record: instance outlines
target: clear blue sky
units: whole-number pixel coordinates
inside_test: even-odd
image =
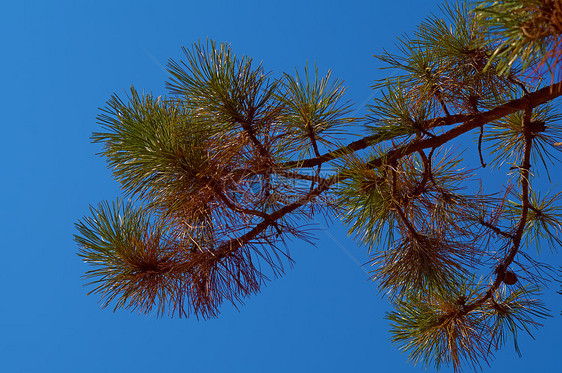
[[[2,268],[0,275],[0,372],[394,372],[422,372],[424,368],[412,366],[389,341],[388,324],[382,317],[389,308],[368,278],[367,269],[356,264],[368,261],[365,254],[337,223],[329,235],[320,228],[316,248],[295,241],[289,248],[297,264],[285,277],[275,280],[238,310],[226,305],[218,319],[200,322],[195,319],[163,319],[100,308],[96,296],[88,296],[80,276],[87,269],[76,254],[73,223],[87,213],[88,205],[105,199],[114,200],[120,193],[102,158],[95,155],[101,148],[89,142],[90,133],[99,129],[94,118],[113,92],[121,93],[132,86],[163,95],[166,59],[180,57],[180,47],[207,38],[230,42],[237,53],[247,54],[277,73],[316,62],[322,72],[329,68],[349,86],[349,97],[361,108],[371,96],[370,84],[384,73],[372,56],[385,48],[393,51],[396,36],[411,31],[424,16],[437,9],[436,2],[424,0],[372,1],[349,0],[221,1],[49,1],[13,0],[0,4],[1,60],[0,120],[2,124],[0,216]],[[518,358],[511,344],[499,353],[490,372],[551,372],[559,370],[562,297],[550,292],[546,299],[555,316],[545,321],[546,326],[535,333],[536,341],[522,334],[523,359]]]

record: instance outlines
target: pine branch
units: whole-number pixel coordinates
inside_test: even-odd
[[[375,168],[394,162],[407,155],[429,148],[436,148],[461,135],[484,124],[495,120],[516,111],[535,106],[562,95],[562,83],[558,83],[552,86],[546,87],[523,97],[509,102],[489,111],[469,116],[470,120],[434,138],[415,141],[409,144],[389,151],[384,155],[368,163],[368,167]],[[328,190],[331,186],[348,178],[344,171],[332,176],[295,202],[285,206],[269,215],[269,220],[261,222],[248,232],[238,238],[231,239],[222,245],[213,256],[215,261],[226,257],[255,238],[277,220],[310,202],[314,198]],[[367,146],[369,138],[364,138],[334,152],[328,154],[352,152]],[[323,163],[317,160],[329,158],[330,154],[311,161],[305,165],[301,164],[302,167],[311,167]],[[488,294],[480,304],[488,299],[501,282],[498,276]],[[512,248],[513,256],[509,255],[505,262],[509,265],[518,249],[521,238]],[[530,145],[525,149],[530,152]],[[442,119],[447,121],[447,117]]]
[[[494,121],[513,113],[523,110],[528,106],[535,107],[552,100],[562,95],[562,81],[543,88],[514,100],[512,100],[488,111],[471,114],[460,114],[428,120],[423,127],[432,129],[451,125],[462,122],[464,124],[456,128],[436,137],[417,141],[388,153],[391,158],[388,158],[389,162],[401,158],[400,154],[406,155],[419,150],[427,148],[437,147],[460,135],[478,127]],[[285,168],[306,167],[313,167],[338,158],[351,153],[365,149],[377,142],[377,136],[373,135],[364,137],[336,150],[329,152],[318,157],[303,160],[286,162],[280,165]],[[373,167],[380,166],[381,162],[375,161]]]
[[[506,333],[537,324],[532,317],[543,317],[541,302],[524,298],[536,290],[524,287],[506,288],[519,280],[510,267],[518,264],[531,283],[539,284],[541,267],[537,262],[521,263],[528,256],[522,245],[545,238],[553,246],[562,242],[559,238],[562,209],[556,205],[562,193],[542,200],[530,187],[531,163],[553,159],[562,131],[556,120],[562,118],[548,104],[562,94],[562,81],[530,93],[518,68],[556,63],[560,60],[561,4],[549,0],[538,9],[532,0],[507,0],[503,2],[485,2],[475,10],[484,15],[484,21],[471,12],[469,2],[443,7],[446,19],[432,17],[420,25],[413,39],[405,38],[399,46],[403,55],[385,54],[378,58],[400,73],[375,86],[385,88],[382,98],[375,98],[364,118],[349,117],[351,105],[340,103],[345,91],[343,84],[304,69],[305,76],[285,74],[275,81],[248,57],[236,58],[227,44],[197,44],[190,50],[183,49],[188,62],[169,61],[170,80],[166,83],[174,98],[161,100],[132,90],[128,104],[114,95],[98,118],[109,133],[94,133],[94,140],[104,143],[104,153],[126,193],[139,199],[143,206],[103,203],[78,225],[80,254],[94,269],[86,273],[106,304],[148,312],[157,304],[159,313],[168,312],[207,318],[217,316],[221,304],[228,301],[236,305],[259,290],[269,274],[281,275],[290,256],[279,247],[291,236],[309,241],[309,236],[298,220],[334,208],[369,250],[381,250],[373,254],[374,276],[397,307],[389,317],[394,324],[393,340],[410,350],[413,361],[452,365],[457,372],[465,361],[475,367],[490,357],[491,345],[500,346]],[[487,141],[496,157],[491,164],[508,163],[520,182],[515,203],[505,198],[482,194],[464,195],[459,192],[473,175],[444,145],[479,128],[477,148],[481,166],[485,167],[482,146]],[[361,121],[366,125],[367,135],[342,147],[336,137],[349,132],[344,126]],[[490,257],[497,263],[486,286],[474,279]],[[338,167],[327,177],[319,176],[324,164],[334,160]],[[491,238],[494,233],[504,245],[498,255]],[[507,4],[525,4],[512,13]],[[495,8],[502,17],[491,19]],[[513,227],[507,232],[506,221]]]
[[[238,205],[234,202],[229,199],[223,192],[219,185],[213,181],[209,182],[214,191],[225,204],[229,208],[234,211],[263,218],[265,220],[269,220],[270,216],[267,214],[260,211],[244,208]]]
[[[251,141],[258,150],[258,151],[262,157],[269,161],[272,159],[271,155],[261,142],[257,138],[251,121],[246,121],[238,119],[238,122],[242,127],[247,134]]]
[[[497,267],[497,275],[493,283],[486,292],[483,297],[466,306],[464,313],[467,314],[479,307],[492,297],[499,287],[505,278],[507,269],[513,261],[519,250],[527,219],[530,204],[529,199],[529,180],[531,163],[530,158],[533,140],[533,135],[531,127],[531,120],[532,106],[528,106],[525,111],[524,119],[523,126],[524,124],[525,145],[523,158],[520,167],[520,179],[522,195],[522,202],[521,215],[517,227],[513,236],[511,248],[507,254]]]
[[[493,232],[499,236],[505,237],[506,238],[513,239],[514,237],[513,235],[503,231],[496,226],[490,223],[483,220],[484,219],[479,219],[478,222],[485,227],[489,229]]]

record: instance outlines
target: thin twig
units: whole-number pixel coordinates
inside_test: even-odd
[[[520,218],[515,233],[512,238],[512,245],[510,250],[498,266],[497,274],[493,283],[482,297],[476,300],[466,307],[463,313],[466,314],[479,307],[492,297],[501,284],[505,276],[505,272],[514,259],[519,249],[527,219],[530,204],[529,197],[529,179],[531,163],[530,163],[533,135],[530,127],[532,108],[526,108],[524,115],[524,134],[525,142],[523,159],[519,168],[521,173],[520,178],[522,197],[522,205]]]

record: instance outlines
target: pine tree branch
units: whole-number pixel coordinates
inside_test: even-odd
[[[309,138],[313,147],[314,153],[316,157],[320,157],[321,156],[317,145],[316,136],[312,127],[309,122],[307,125],[308,135]],[[322,165],[323,164],[321,164],[317,166],[316,172],[316,176],[319,177]],[[315,184],[313,180],[310,186],[310,190],[312,190],[313,189]]]
[[[479,138],[478,141],[478,151],[481,164],[482,168],[484,168],[486,167],[486,163],[484,161],[482,151],[482,143],[484,132],[484,125],[481,125],[480,128]]]
[[[514,238],[514,235],[508,233],[503,231],[496,226],[490,223],[483,220],[484,219],[479,219],[478,222],[479,223],[485,227],[489,229],[497,235],[512,239]]]
[[[424,172],[421,180],[416,187],[412,193],[411,198],[415,198],[419,196],[424,191],[428,181],[432,180],[435,185],[432,173],[431,164],[431,159],[433,155],[435,148],[432,148],[428,157],[422,149],[417,153],[419,153],[423,163],[424,167]]]
[[[562,81],[524,96],[486,112],[470,115],[461,115],[469,119],[462,124],[438,136],[421,140],[415,140],[411,143],[389,151],[384,155],[368,163],[368,167],[377,168],[384,164],[391,164],[408,155],[429,148],[436,148],[459,136],[484,124],[498,119],[515,112],[535,107],[562,95]],[[269,215],[269,220],[265,220],[243,235],[238,238],[234,238],[221,245],[213,255],[214,260],[222,259],[254,239],[276,221],[291,212],[301,207],[329,189],[333,185],[350,177],[342,172],[332,176],[295,202],[285,206]],[[340,155],[363,149],[368,146],[368,142],[373,140],[373,135],[352,143],[345,147],[316,159],[309,160],[309,162],[303,161],[306,165],[299,164],[304,167],[312,167],[332,159],[336,158],[335,153]],[[511,264],[520,244],[520,237],[516,244],[514,239],[513,255],[509,255],[504,262]],[[448,124],[453,124],[458,116],[453,116],[448,118],[438,118]],[[531,151],[531,144],[527,144],[525,154]],[[501,284],[501,279],[496,279],[497,285],[495,289]],[[491,288],[490,293],[482,303],[491,296]],[[530,159],[525,158],[526,162],[530,162]],[[528,163],[523,162],[522,168]],[[528,203],[525,212],[528,207]]]
[[[240,117],[235,117],[235,121],[240,124],[254,145],[258,150],[261,156],[271,161],[271,155],[265,147],[259,140],[257,137],[253,127],[253,112],[252,112],[249,119],[245,119]]]
[[[395,157],[402,151],[406,151],[405,155],[421,149],[440,146],[451,139],[458,136],[460,132],[464,133],[473,129],[499,119],[517,111],[525,110],[528,106],[535,107],[552,100],[562,95],[562,82],[559,82],[525,95],[518,99],[513,100],[488,111],[484,112],[469,114],[458,114],[447,117],[434,118],[423,123],[422,127],[429,129],[453,125],[459,123],[465,123],[454,130],[448,131],[449,135],[445,137],[439,136],[432,138],[411,143],[396,150],[393,156]],[[377,142],[377,135],[371,135],[351,143],[343,147],[317,157],[303,160],[286,162],[280,165],[285,168],[306,167],[314,167],[318,165],[367,148]]]
[[[392,180],[392,189],[393,201],[392,205],[400,219],[412,236],[413,236],[415,240],[419,242],[422,238],[415,228],[413,224],[408,218],[404,212],[401,207],[398,199],[399,199],[397,187],[397,174],[395,168],[391,166]],[[406,199],[403,200],[406,201]]]
[[[232,210],[238,212],[263,218],[264,220],[268,220],[270,218],[269,215],[263,212],[256,210],[244,208],[238,205],[225,195],[222,190],[218,184],[214,182],[210,182],[209,184],[217,195],[226,206]]]
[[[523,157],[521,162],[520,171],[520,179],[522,195],[522,205],[520,218],[515,233],[512,238],[512,246],[508,253],[497,267],[497,274],[495,279],[484,295],[484,296],[468,305],[463,309],[463,314],[467,314],[479,307],[492,297],[503,281],[508,267],[512,264],[519,249],[527,220],[528,212],[530,207],[529,194],[529,180],[531,164],[531,154],[533,138],[534,137],[531,126],[532,105],[525,110],[523,121],[525,144]]]
[[[552,86],[547,87],[518,99],[509,102],[490,111],[468,116],[471,118],[464,123],[438,136],[421,140],[416,140],[409,144],[389,151],[383,156],[370,162],[367,166],[375,168],[385,164],[390,164],[409,154],[428,148],[436,148],[461,135],[484,124],[515,112],[539,105],[562,95],[562,83],[558,83]],[[219,246],[215,251],[203,253],[207,259],[201,259],[211,266],[223,260],[256,238],[269,227],[275,224],[277,220],[303,206],[321,194],[327,191],[333,185],[350,177],[342,172],[332,176],[295,202],[285,206],[270,214],[268,219],[261,222],[244,234],[237,238],[233,238]],[[525,155],[522,166],[522,188],[526,190],[527,200],[524,207],[525,213],[522,217],[510,252],[503,262],[505,269],[512,262],[518,250],[528,209],[528,180],[531,145],[528,141],[525,150]],[[465,313],[472,311],[486,301],[500,285],[503,278],[499,273],[497,278],[484,297],[465,308]],[[367,146],[369,138],[364,138],[345,147],[348,152],[356,151]],[[323,163],[314,160],[314,165]],[[442,118],[448,125],[447,118]],[[532,135],[527,131],[527,137]],[[346,150],[340,150],[340,154]],[[329,154],[322,157],[330,157]]]
[[[251,124],[245,123],[241,123],[243,128],[254,145],[255,145],[259,152],[261,156],[267,159],[271,159],[271,156],[267,150],[262,143],[258,140],[252,127]]]
[[[212,254],[212,260],[219,261],[227,257],[234,252],[254,239],[258,237],[258,235],[266,230],[269,226],[274,225],[277,220],[312,201],[318,196],[327,190],[333,185],[339,181],[337,175],[326,179],[324,183],[320,183],[317,187],[298,200],[277,210],[269,215],[269,219],[263,221],[258,224],[252,229],[238,238],[234,238],[224,243]]]

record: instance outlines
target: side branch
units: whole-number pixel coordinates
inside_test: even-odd
[[[214,182],[210,183],[210,185],[213,189],[213,190],[219,197],[224,204],[230,209],[236,212],[243,213],[248,215],[252,215],[263,218],[265,220],[269,220],[269,215],[261,211],[250,209],[244,208],[238,205],[227,197],[223,192],[221,188]]]
[[[524,153],[520,169],[520,179],[522,195],[522,206],[521,215],[515,233],[512,238],[512,247],[497,268],[497,274],[493,283],[482,297],[466,307],[463,313],[467,314],[480,306],[493,296],[494,292],[498,289],[504,279],[507,269],[514,259],[519,249],[527,220],[528,215],[528,211],[530,207],[529,194],[529,180],[531,163],[530,162],[533,136],[531,128],[531,115],[532,109],[528,108],[525,112],[523,121],[525,142]]]
[[[238,119],[237,121],[242,127],[262,157],[264,157],[267,159],[272,159],[269,153],[262,143],[258,139],[253,128],[253,124],[251,120],[249,121]]]
[[[252,229],[240,237],[232,239],[224,243],[213,253],[210,259],[218,262],[249,242],[257,237],[261,233],[265,231],[268,227],[275,224],[277,220],[297,209],[312,201],[340,180],[336,174],[322,182],[315,188],[295,202],[285,206],[269,215],[269,218],[259,223]]]

